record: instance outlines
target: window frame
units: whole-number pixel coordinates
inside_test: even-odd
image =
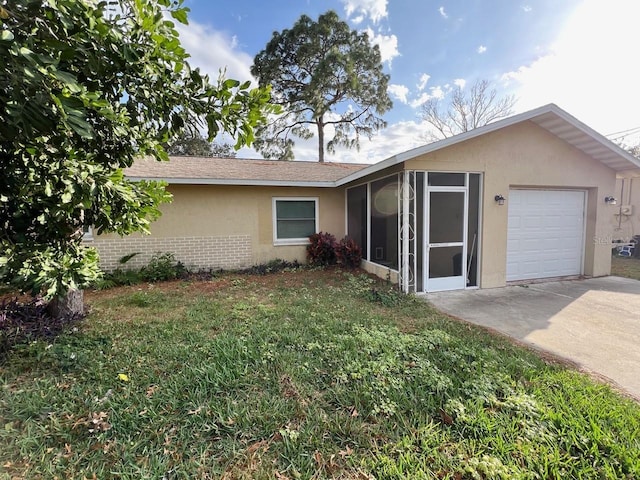
[[[84,226],[83,227],[83,235],[82,240],[85,241],[94,241],[93,228],[91,225],[86,225]],[[84,230],[86,227],[86,231]]]
[[[308,237],[294,238],[278,238],[278,233],[277,224],[278,220],[277,215],[277,202],[301,202],[299,201],[309,202],[314,201],[314,221],[315,225],[313,234],[319,232],[319,197],[272,197],[272,217],[273,239],[273,244],[276,246],[289,245],[308,245],[310,242]]]

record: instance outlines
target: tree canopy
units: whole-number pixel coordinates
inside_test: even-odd
[[[379,48],[371,44],[367,34],[352,30],[333,10],[319,16],[317,23],[305,14],[294,24],[293,28],[274,33],[266,48],[255,57],[251,72],[258,79],[261,86],[271,85],[273,102],[282,107],[282,114],[272,117],[270,122],[258,130],[256,146],[266,158],[293,159],[294,136],[306,140],[313,137],[312,127],[316,129],[318,136],[318,160],[324,162],[325,138],[325,127],[333,126],[333,137],[326,142],[326,149],[331,153],[335,152],[335,147],[341,145],[349,148],[358,147],[361,134],[369,137],[387,125],[380,116],[392,107],[387,91],[389,76],[383,73]]]
[[[421,118],[431,126],[434,130],[426,134],[427,141],[434,141],[453,136],[483,126],[512,114],[516,100],[514,96],[510,95],[500,97],[487,80],[478,80],[468,90],[459,85],[455,87],[448,102],[434,97],[429,100],[422,106]]]
[[[118,0],[114,2],[97,2],[90,0],[0,0],[0,199],[0,280],[26,291],[42,292],[49,298],[63,296],[68,290],[80,288],[100,275],[96,251],[82,244],[83,225],[92,225],[96,233],[147,231],[151,220],[159,215],[158,204],[170,200],[161,184],[147,182],[131,183],[124,178],[123,169],[131,165],[136,157],[151,156],[161,161],[168,158],[162,145],[170,142],[186,127],[196,128],[204,123],[211,141],[220,130],[236,137],[238,146],[253,142],[253,129],[263,121],[269,94],[267,89],[251,89],[249,84],[222,78],[215,82],[187,63],[187,54],[180,42],[174,22],[187,23],[187,11],[180,0]],[[107,13],[107,4],[118,7]]]
[[[232,158],[236,157],[236,153],[232,145],[227,143],[211,142],[206,139],[198,132],[190,132],[186,131],[181,135],[173,140],[171,144],[166,147],[166,151],[170,155],[195,156],[208,157],[219,157]]]

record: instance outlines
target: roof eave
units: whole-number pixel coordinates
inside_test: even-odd
[[[572,126],[588,135],[605,148],[629,162],[626,166],[618,168],[610,167],[617,172],[624,170],[629,170],[633,168],[640,168],[640,161],[605,137],[578,120],[556,105],[551,103],[478,128],[464,133],[406,151],[388,158],[371,166],[342,178],[335,183],[339,186],[344,185],[398,164],[425,154],[451,146],[528,120],[535,121],[536,118],[549,113],[553,113]]]
[[[628,162],[635,168],[640,168],[640,160],[635,157],[621,147],[568,113],[553,103],[546,106],[549,112],[552,112],[560,117],[571,125],[589,136],[603,147],[617,155],[624,158]],[[617,172],[630,169],[628,164],[619,168],[610,167]]]
[[[256,186],[301,187],[311,187],[328,188],[337,186],[336,181],[288,181],[284,180],[232,179],[198,178],[159,177],[127,176],[127,179],[134,182],[141,181],[162,181],[172,185],[218,185],[241,186]]]

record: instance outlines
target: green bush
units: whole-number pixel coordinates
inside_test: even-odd
[[[407,296],[398,290],[397,286],[388,282],[384,284],[375,280],[366,274],[356,275],[346,274],[347,282],[350,291],[357,295],[369,300],[370,302],[382,304],[383,306],[390,307],[398,306]]]
[[[139,269],[130,269],[118,268],[111,272],[105,273],[102,278],[93,285],[93,289],[102,290],[122,286],[128,286],[137,284],[143,282],[154,282],[170,280],[178,278],[182,278],[189,273],[181,262],[176,261],[173,253],[165,253],[159,252],[154,254],[147,265]],[[121,257],[120,264],[124,265],[132,258],[140,253],[134,253]]]
[[[146,281],[153,282],[171,280],[182,277],[188,272],[181,262],[176,262],[174,254],[169,252],[162,253],[158,252],[152,256],[147,266],[143,267],[140,271],[141,277]]]

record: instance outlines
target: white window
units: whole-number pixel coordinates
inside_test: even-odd
[[[298,245],[309,243],[308,237],[314,233],[318,232],[318,197],[274,197],[272,206],[273,218],[274,244],[279,245]]]
[[[85,225],[83,227],[83,240],[88,241],[92,241],[94,237],[93,236],[93,230],[91,226]]]

